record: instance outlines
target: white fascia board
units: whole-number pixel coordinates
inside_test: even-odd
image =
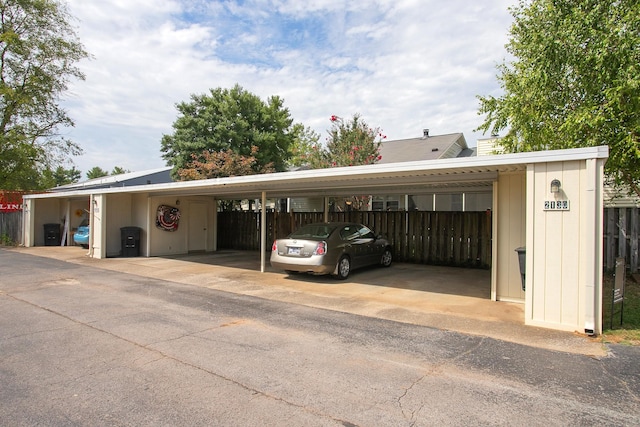
[[[212,189],[218,187],[240,187],[252,184],[261,184],[266,191],[270,190],[270,184],[284,184],[288,181],[314,180],[321,188],[323,181],[327,183],[345,178],[384,177],[388,175],[432,172],[436,174],[450,170],[454,172],[467,172],[497,170],[502,167],[515,166],[524,167],[528,164],[604,158],[608,158],[608,146],[582,148],[485,156],[443,159],[409,162],[405,162],[307,170],[211,179],[122,187],[40,194],[23,196],[28,199],[87,196],[91,194],[128,193],[159,193],[171,191],[197,190],[203,188]]]

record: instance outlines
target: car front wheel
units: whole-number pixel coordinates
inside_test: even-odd
[[[350,272],[350,260],[348,256],[344,255],[343,255],[338,262],[337,268],[337,272],[336,276],[339,280],[343,280],[347,278]]]

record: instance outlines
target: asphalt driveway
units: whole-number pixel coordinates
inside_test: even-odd
[[[494,338],[536,347],[589,355],[600,357],[606,355],[606,350],[599,340],[582,335],[524,325],[524,304],[490,301],[490,271],[396,263],[389,269],[376,268],[356,271],[345,281],[337,281],[325,276],[296,275],[292,277],[268,268],[265,273],[260,273],[259,253],[243,251],[223,251],[172,257],[148,257],[94,259],[86,257],[86,249],[71,247],[35,247],[10,249],[23,253],[62,260],[66,262],[175,282],[326,309]]]
[[[640,425],[640,355],[637,347],[609,346],[603,357],[547,349],[415,324],[281,300],[304,298],[277,273],[265,285],[248,279],[265,276],[225,266],[199,273],[184,260],[149,260],[128,265],[141,274],[102,268],[101,259],[94,266],[0,249],[0,419],[3,425],[161,426],[180,425],[413,426],[446,425],[546,426],[555,425]],[[219,282],[242,293],[215,289]],[[166,279],[150,277],[150,270],[159,270]],[[302,281],[311,289],[329,284]],[[282,297],[278,299],[253,296],[251,292]]]

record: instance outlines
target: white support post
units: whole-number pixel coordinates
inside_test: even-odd
[[[261,272],[263,273],[265,272],[266,256],[266,192],[262,191],[261,217],[260,237],[261,241],[260,243],[261,255]]]
[[[491,279],[491,288],[490,295],[492,301],[497,301],[497,284],[498,266],[496,261],[498,256],[498,235],[497,231],[498,217],[500,213],[498,207],[499,186],[498,181],[494,181],[493,184],[492,217],[492,252]]]
[[[94,194],[90,194],[90,198],[89,221],[89,236],[88,243],[89,249],[87,255],[93,259],[93,252],[94,234],[96,229],[95,212],[94,205],[97,203]]]
[[[586,164],[587,183],[586,188],[586,227],[593,232],[585,233],[586,265],[590,266],[585,275],[585,311],[584,332],[593,335],[600,334],[602,329],[601,303],[602,297],[602,215],[602,196],[600,192],[602,177],[602,162],[596,159],[587,159]]]

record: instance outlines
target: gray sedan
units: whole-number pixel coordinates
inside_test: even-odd
[[[353,269],[373,265],[390,266],[392,261],[392,248],[388,241],[377,235],[364,225],[355,223],[313,223],[302,227],[284,239],[278,239],[273,243],[270,261],[273,268],[290,272],[303,272],[315,274],[332,274],[341,279],[346,279]]]

